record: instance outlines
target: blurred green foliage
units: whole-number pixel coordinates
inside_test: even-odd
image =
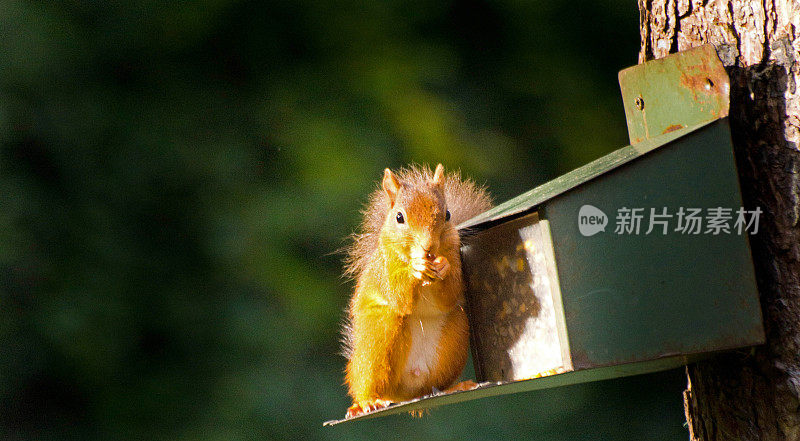
[[[156,1],[124,2],[7,0],[0,9],[0,431],[3,439],[227,440],[250,439],[496,439],[680,439],[686,436],[682,423],[680,371],[484,400],[435,410],[423,420],[394,417],[323,430],[321,421],[342,416],[348,403],[341,373],[345,361],[338,354],[338,327],[351,285],[340,279],[340,257],[334,253],[359,222],[359,209],[384,167],[440,161],[488,185],[499,202],[628,143],[615,72],[637,61],[637,5],[620,0],[419,2],[277,1]]]

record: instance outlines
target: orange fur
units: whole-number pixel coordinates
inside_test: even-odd
[[[464,309],[464,289],[461,275],[460,240],[455,224],[489,208],[489,198],[483,190],[455,175],[444,175],[440,164],[434,174],[426,168],[405,169],[397,175],[386,169],[380,190],[372,195],[362,234],[357,235],[350,253],[348,271],[357,277],[356,287],[349,306],[348,324],[345,328],[345,352],[348,356],[345,379],[353,400],[348,417],[382,407],[391,402],[411,399],[430,393],[435,389],[444,390],[458,379],[466,361],[468,345],[468,324]],[[446,220],[447,210],[453,211],[451,220]]]

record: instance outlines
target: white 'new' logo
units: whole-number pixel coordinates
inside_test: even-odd
[[[578,225],[580,233],[584,236],[592,236],[601,231],[605,232],[605,228],[608,223],[608,218],[603,211],[591,205],[584,205],[579,209],[578,220]]]

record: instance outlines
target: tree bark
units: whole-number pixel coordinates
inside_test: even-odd
[[[642,62],[706,43],[713,43],[731,78],[731,125],[745,205],[752,209],[757,206],[763,209],[760,232],[750,237],[768,343],[751,352],[728,354],[687,367],[688,386],[683,396],[691,440],[800,440],[800,225],[800,92],[800,37],[800,0],[729,1],[701,0],[639,0],[641,48],[638,60]]]

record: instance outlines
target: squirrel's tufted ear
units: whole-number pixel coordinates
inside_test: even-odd
[[[394,206],[395,200],[398,193],[400,189],[400,183],[390,169],[386,168],[384,172],[382,183],[382,187],[388,198],[389,198],[390,206]]]
[[[440,162],[436,167],[432,181],[434,184],[438,185],[442,183],[443,183],[444,171],[443,165]]]

